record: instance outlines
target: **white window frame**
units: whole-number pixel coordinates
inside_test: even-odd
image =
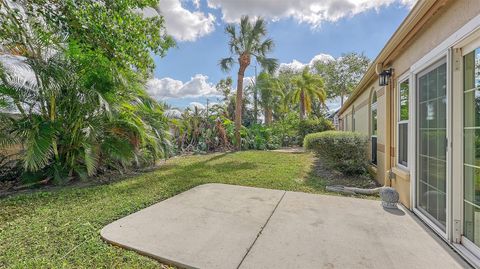
[[[447,122],[449,135],[451,139],[448,150],[450,168],[448,169],[447,192],[451,194],[447,198],[447,235],[439,234],[464,258],[476,266],[480,266],[480,261],[478,253],[474,254],[458,241],[455,235],[463,230],[463,206],[460,199],[463,199],[463,169],[457,169],[462,165],[458,163],[463,161],[463,96],[457,96],[464,93],[455,89],[461,88],[462,83],[458,76],[464,76],[461,73],[461,64],[455,61],[456,50],[463,47],[468,43],[480,36],[479,32],[475,32],[480,29],[480,15],[477,15],[433,49],[431,50],[410,67],[411,78],[410,93],[410,134],[412,138],[409,150],[410,182],[410,199],[412,210],[436,232],[438,233],[434,227],[419,214],[415,212],[416,200],[416,151],[416,120],[415,116],[416,108],[416,81],[415,77],[421,69],[442,56],[447,57],[447,90],[450,98],[448,107],[450,115],[455,116],[455,121],[448,120]],[[462,109],[452,109],[453,102],[455,102],[455,107],[462,107]],[[451,178],[461,178],[462,180],[456,180],[452,182]],[[456,80],[452,81],[452,76],[456,76]],[[451,99],[452,95],[460,97]],[[452,86],[455,85],[454,90],[452,94]],[[455,146],[452,151],[452,145],[457,145]],[[457,134],[452,137],[452,133]]]
[[[368,114],[370,126],[369,131],[369,138],[371,142],[369,152],[370,150],[370,161],[369,159],[370,164],[376,167],[378,164],[378,98],[377,89],[373,86],[370,90],[368,107],[369,105],[369,116]],[[373,150],[373,141],[372,137],[376,137],[377,144],[376,163],[373,163],[373,154],[372,156]],[[373,113],[374,109],[376,112],[376,134],[374,134]],[[375,103],[373,103],[373,98],[375,95]]]
[[[407,72],[398,78],[397,87],[397,103],[396,101],[397,106],[396,110],[397,114],[396,121],[397,121],[396,126],[397,127],[396,132],[396,139],[395,144],[397,148],[396,153],[396,163],[397,167],[407,171],[409,170],[409,163],[411,162],[410,157],[410,148],[407,144],[407,166],[404,165],[399,162],[400,152],[399,141],[400,127],[399,129],[400,124],[407,124],[407,138],[410,145],[411,137],[410,133],[411,125],[411,117],[410,113],[412,104],[410,101],[412,83],[411,82],[411,76],[410,72]],[[408,102],[409,116],[408,120],[400,120],[401,114],[401,107],[400,100],[401,102],[400,88],[400,84],[408,80],[409,85],[408,96]]]
[[[447,49],[441,53],[432,57],[427,61],[423,61],[421,65],[417,64],[413,65],[411,69],[414,78],[410,87],[411,91],[409,93],[413,98],[412,106],[414,109],[414,118],[410,119],[412,123],[411,128],[414,132],[413,139],[415,140],[408,144],[414,144],[413,152],[414,150],[414,159],[409,160],[409,164],[413,167],[411,175],[411,188],[413,188],[413,204],[412,202],[413,212],[435,232],[445,240],[450,241],[452,232],[451,213],[451,189],[452,191],[451,184],[451,148],[450,144],[451,138],[451,99],[451,60]],[[440,62],[445,62],[447,75],[446,80],[447,108],[447,118],[446,127],[447,131],[446,136],[448,143],[447,142],[446,161],[447,165],[446,170],[446,217],[445,232],[438,225],[428,218],[423,212],[418,209],[417,192],[417,183],[418,179],[416,174],[418,165],[417,151],[418,141],[417,132],[418,125],[416,116],[418,96],[417,81],[418,77],[436,68],[441,65]],[[412,116],[411,111],[409,116]]]

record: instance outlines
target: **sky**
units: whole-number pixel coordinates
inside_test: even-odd
[[[221,58],[230,56],[228,49],[228,37],[223,30],[228,23],[236,23],[242,15],[261,16],[267,21],[268,36],[274,40],[275,46],[270,56],[278,59],[281,64],[280,68],[285,66],[299,68],[309,64],[312,60],[337,58],[344,53],[353,52],[363,53],[373,60],[406,16],[415,3],[416,0],[243,0],[161,0],[157,10],[165,18],[166,30],[177,42],[177,46],[170,49],[165,57],[154,56],[156,66],[153,78],[147,82],[147,91],[157,100],[166,102],[174,107],[184,108],[194,103],[205,104],[208,98],[210,102],[217,102],[219,97],[214,85],[221,79],[231,75],[236,82],[237,65],[227,74],[220,70],[218,63]],[[252,64],[246,72],[246,76],[253,76],[255,63],[253,60]]]

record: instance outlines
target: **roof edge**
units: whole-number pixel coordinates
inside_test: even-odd
[[[372,80],[376,78],[375,68],[378,63],[384,63],[393,52],[400,49],[398,45],[402,42],[407,35],[411,32],[416,25],[433,7],[437,10],[450,0],[439,1],[431,0],[419,0],[412,9],[394,33],[387,42],[386,44],[368,68],[366,72],[358,84],[338,112],[340,114],[344,113],[347,109],[357,98],[361,94],[366,90],[366,86],[370,84]],[[434,12],[429,14],[435,14]],[[424,24],[427,21],[423,21]]]

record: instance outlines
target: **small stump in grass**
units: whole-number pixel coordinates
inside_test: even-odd
[[[394,188],[390,187],[384,187],[380,189],[379,194],[382,200],[382,205],[384,208],[388,208],[392,209],[393,208],[397,208],[397,204],[399,200],[399,195],[398,193]]]

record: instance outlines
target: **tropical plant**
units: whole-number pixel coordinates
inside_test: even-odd
[[[226,72],[232,69],[234,63],[238,61],[239,67],[237,81],[235,122],[235,143],[237,151],[241,149],[241,139],[240,132],[242,121],[243,81],[245,72],[251,61],[251,57],[255,57],[256,61],[268,72],[272,74],[278,65],[278,61],[272,58],[268,58],[267,55],[273,48],[274,44],[272,39],[266,37],[267,32],[266,27],[266,23],[261,17],[252,22],[250,21],[248,16],[242,16],[238,32],[235,24],[228,24],[224,30],[229,36],[229,48],[231,56],[220,60],[220,66],[222,70]]]
[[[312,108],[312,104],[314,100],[318,100],[322,103],[324,103],[326,99],[326,95],[325,91],[323,87],[323,80],[321,76],[316,74],[311,73],[308,67],[305,67],[300,75],[296,76],[294,79],[294,88],[291,93],[291,97],[292,101],[299,104],[300,112],[300,118],[301,120],[305,119],[306,115],[311,112]]]
[[[124,1],[113,4],[106,1],[63,1],[33,0],[29,1],[0,1],[0,47],[9,54],[0,57],[0,109],[18,112],[17,117],[0,116],[0,147],[6,147],[12,144],[22,144],[25,149],[21,156],[25,173],[35,174],[34,180],[51,179],[60,182],[77,177],[84,178],[109,169],[124,170],[129,167],[155,162],[157,158],[166,156],[169,146],[166,121],[162,107],[145,93],[143,83],[147,73],[154,66],[150,55],[152,51],[161,55],[174,43],[170,38],[164,35],[163,18],[145,18],[134,9],[157,4],[152,1]]]
[[[273,123],[272,128],[273,134],[278,137],[280,142],[281,146],[287,147],[300,145],[302,141],[300,141],[299,132],[299,126],[300,122],[298,112],[294,111],[290,111],[285,113],[277,120]]]
[[[230,99],[232,89],[233,81],[231,77],[230,76],[226,77],[228,78],[222,79],[215,85],[217,91],[222,94],[223,97],[223,101],[226,101]]]
[[[265,124],[270,125],[273,119],[273,111],[274,107],[278,102],[282,93],[281,88],[281,84],[279,80],[268,73],[262,71],[257,78],[257,86],[259,90],[260,103],[264,110]]]
[[[230,126],[233,126],[232,122],[227,118],[225,116],[223,107],[219,105],[215,105],[209,109],[209,114],[206,109],[201,109],[196,106],[192,108],[188,108],[183,112],[181,117],[171,122],[177,152],[181,153],[188,152],[202,153],[216,151],[223,151],[231,149],[231,138],[233,135],[233,128],[230,133]]]

